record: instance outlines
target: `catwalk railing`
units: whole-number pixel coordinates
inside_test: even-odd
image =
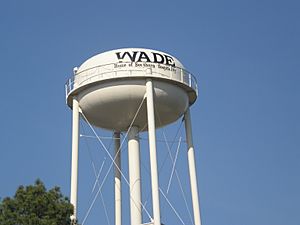
[[[185,85],[193,89],[198,96],[198,90],[197,81],[194,75],[189,72],[183,68],[167,65],[156,63],[150,63],[142,62],[138,63],[126,62],[121,63],[114,63],[96,66],[91,68],[86,69],[74,74],[71,78],[68,79],[65,85],[66,97],[72,92],[76,89],[82,86],[92,83],[104,80],[119,78],[142,77],[151,77],[156,78],[167,79],[171,81],[175,81]]]

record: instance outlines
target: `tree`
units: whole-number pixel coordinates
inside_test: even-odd
[[[17,190],[13,198],[7,197],[3,199],[0,203],[0,224],[3,225],[70,225],[70,217],[73,212],[73,206],[69,202],[68,198],[64,197],[60,191],[60,187],[55,187],[47,191],[42,181],[37,180],[34,185],[25,186],[20,186]]]

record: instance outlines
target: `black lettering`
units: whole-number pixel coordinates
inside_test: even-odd
[[[163,54],[152,52],[153,58],[153,62],[146,53],[147,52],[140,51],[142,52],[135,51],[131,52],[125,51],[127,52],[116,52],[116,55],[120,63],[121,62],[125,61],[126,58],[129,58],[131,62],[151,62],[160,64],[164,64],[168,66],[173,66],[174,68],[175,64],[174,60],[171,56]],[[139,52],[139,56],[137,55]]]
[[[142,61],[142,60],[146,60],[147,61],[143,61],[144,62],[151,62],[149,58],[145,52],[140,52],[140,54],[139,58],[137,62],[142,62]]]
[[[154,63],[159,63],[163,64],[164,62],[164,56],[162,54],[156,53],[152,53],[154,58],[154,62],[153,60]]]
[[[124,59],[127,54],[130,59],[132,63],[133,62],[134,62],[136,58],[136,56],[138,52],[136,51],[134,51],[132,55],[128,52],[124,52],[122,56],[121,53],[122,52],[117,52],[116,54],[119,61],[122,62],[120,61]]]
[[[174,60],[171,56],[165,55],[164,54],[166,61],[165,65],[166,63],[166,65],[175,66],[175,64]]]

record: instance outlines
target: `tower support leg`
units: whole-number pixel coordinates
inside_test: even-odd
[[[186,136],[188,151],[188,160],[189,170],[190,180],[191,190],[192,200],[194,219],[194,224],[197,225],[201,225],[200,211],[199,202],[198,192],[197,183],[197,179],[195,162],[194,149],[192,135],[192,130],[190,112],[189,108],[188,108],[184,115],[185,127],[186,132]]]
[[[141,189],[140,166],[140,149],[139,144],[138,127],[134,126],[130,128],[128,135],[128,156],[129,172],[130,194],[130,205],[131,225],[141,225],[142,223],[142,211],[141,200],[142,202],[141,195]]]
[[[71,173],[71,192],[70,201],[74,208],[73,215],[71,215],[71,223],[76,225],[77,221],[77,197],[78,177],[78,155],[79,135],[79,105],[78,101],[76,97],[74,97],[73,99],[73,103],[72,128],[72,152]]]
[[[121,217],[122,219],[121,206],[122,201],[121,194],[121,174],[119,170],[120,168],[121,170],[121,164],[120,145],[120,132],[114,132],[115,154],[115,188],[114,186],[115,192],[115,225],[121,225]]]
[[[152,193],[153,213],[153,219],[154,225],[161,225],[160,218],[160,209],[159,190],[158,175],[157,166],[156,145],[155,123],[154,104],[154,91],[153,84],[151,79],[147,79],[146,85],[147,107],[148,126],[149,144],[150,156],[151,178]]]

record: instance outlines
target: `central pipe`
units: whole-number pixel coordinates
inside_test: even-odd
[[[139,138],[138,127],[134,126],[132,127],[131,127],[128,133],[128,156],[129,172],[130,194],[130,205],[131,225],[141,225],[142,223],[142,217],[141,194],[141,189],[140,166],[140,149]]]

